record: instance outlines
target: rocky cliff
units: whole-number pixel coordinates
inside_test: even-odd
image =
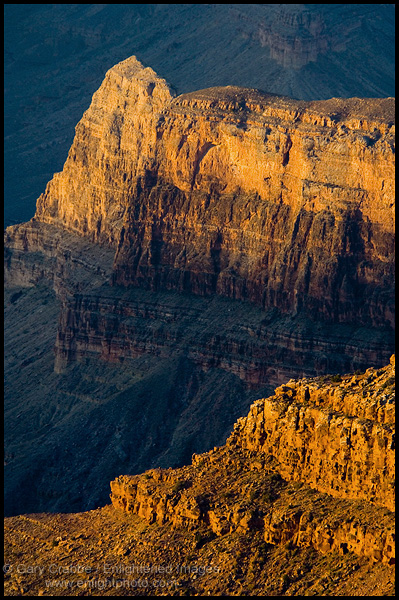
[[[291,381],[277,389],[274,396],[253,403],[247,417],[239,419],[225,447],[215,449],[207,454],[193,457],[192,465],[179,470],[161,470],[134,477],[122,476],[111,483],[111,498],[115,507],[140,516],[152,522],[189,525],[204,523],[218,536],[232,531],[262,529],[265,541],[271,543],[292,542],[297,545],[311,545],[318,551],[351,551],[378,561],[394,562],[394,534],[389,515],[394,508],[395,362],[393,355],[390,365],[381,369],[369,369],[363,374],[334,378]],[[286,481],[300,482],[321,493],[313,496],[313,507],[305,510],[306,500],[296,493],[289,504],[286,499],[273,503],[273,509],[264,512],[256,502],[262,495],[259,485],[266,486],[269,502],[273,494],[271,470]],[[221,488],[209,494],[210,481]],[[253,501],[243,506],[244,489],[247,498]],[[338,497],[342,501],[335,504],[327,497]],[[390,509],[381,512],[378,506]]]
[[[352,371],[384,363],[391,346],[385,330],[374,330],[356,325],[319,323],[289,315],[281,316],[274,310],[265,311],[254,305],[219,296],[203,297],[169,291],[154,292],[133,286],[123,287],[109,284],[115,250],[51,224],[35,221],[6,230],[5,293],[5,514],[19,514],[27,512],[85,510],[105,503],[108,496],[108,481],[121,472],[138,473],[155,466],[169,467],[187,464],[193,452],[202,452],[225,441],[238,417],[245,415],[256,398],[268,396],[274,388],[293,377]]]
[[[280,463],[279,471],[284,478],[307,482],[314,488],[336,497],[367,500],[394,510],[394,441],[395,360],[393,355],[390,366],[380,370],[368,369],[365,374],[332,378],[337,382],[328,384],[315,380],[296,382],[291,381],[275,390],[275,397],[254,404],[247,417],[240,420],[230,441],[250,451],[261,452],[265,451],[274,456]]]
[[[62,173],[56,174],[38,201],[35,219],[65,227],[96,241],[110,243],[116,248],[113,283],[141,285],[153,290],[172,289],[203,295],[217,294],[254,303],[266,309],[274,306],[286,313],[304,312],[322,320],[389,328],[393,327],[394,135],[394,100],[337,99],[305,103],[236,87],[210,89],[174,97],[165,81],[132,57],[111,69],[76,129],[76,135]]]
[[[136,476],[122,475],[111,481],[111,505],[80,514],[30,514],[5,519],[5,589],[7,595],[78,595],[94,593],[98,595],[155,595],[356,596],[394,595],[395,544],[393,447],[394,431],[395,360],[393,355],[388,366],[360,373],[290,381],[276,389],[274,394],[253,404],[247,416],[239,419],[225,445],[192,457],[191,464],[177,469],[151,469]]]
[[[5,222],[7,226],[30,219],[34,215],[36,201],[54,172],[61,170],[72,141],[74,129],[108,69],[132,54],[161,74],[182,93],[218,85],[234,85],[259,88],[278,94],[305,100],[324,99],[335,97],[385,97],[395,95],[395,6],[390,4],[183,4],[125,4],[77,5],[59,4],[25,5],[11,4],[5,6],[4,20],[5,154]],[[24,177],[20,177],[20,164],[24,164]]]

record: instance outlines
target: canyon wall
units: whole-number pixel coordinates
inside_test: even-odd
[[[36,493],[53,485],[40,507],[62,511],[73,502],[67,495],[70,455],[74,472],[92,472],[83,489],[78,478],[71,488],[75,508],[89,508],[107,493],[97,474],[105,465],[110,479],[122,468],[135,474],[152,465],[184,464],[192,453],[224,442],[238,416],[246,414],[251,403],[291,378],[347,372],[385,364],[393,352],[394,186],[394,152],[393,99],[359,99],[301,102],[239,87],[213,88],[176,96],[165,81],[132,57],[110,69],[79,124],[62,173],[56,173],[38,200],[36,215],[30,222],[7,228],[5,235],[5,271],[7,287],[7,343],[10,367],[7,388],[8,432],[29,431],[21,437],[12,434],[6,443],[12,512],[25,510],[26,496],[19,492],[29,474],[32,493],[29,506],[38,505]],[[44,316],[58,314],[58,326],[48,324],[51,340],[36,337],[36,314]],[[90,441],[80,435],[88,416],[87,402],[97,416],[90,418],[94,434]],[[103,442],[100,463],[98,439],[109,439],[113,459]],[[49,450],[45,450],[39,435],[44,421]],[[104,420],[107,402],[116,403],[111,416]],[[55,458],[51,467],[43,457],[45,451]],[[347,475],[338,459],[337,474]],[[135,418],[143,406],[143,423]],[[69,458],[61,462],[54,450]],[[308,454],[310,469],[316,456]]]
[[[283,317],[273,310],[265,312],[261,309],[215,296],[207,299],[184,296],[170,292],[150,292],[136,288],[121,291],[119,287],[105,285],[88,293],[77,293],[63,303],[60,313],[55,349],[55,370],[61,373],[70,362],[83,361],[88,357],[95,357],[116,364],[148,354],[165,358],[175,353],[182,353],[204,371],[216,368],[232,373],[253,390],[263,386],[277,386],[300,373],[304,376],[366,368],[370,364],[383,364],[390,349],[390,340],[385,338],[383,330],[372,334],[368,328],[341,324],[316,324],[312,327],[308,321],[287,316]]]
[[[395,83],[394,57],[395,43],[394,4],[310,4],[306,5],[260,4],[225,5],[145,4],[81,5],[9,5],[5,6],[4,52],[5,114],[4,165],[5,187],[5,222],[7,226],[30,219],[34,215],[36,201],[54,172],[61,170],[73,138],[74,129],[108,69],[132,54],[161,74],[182,93],[218,85],[255,86],[277,94],[308,100],[336,97],[385,97],[394,95]],[[21,164],[25,172],[21,178]]]
[[[393,329],[394,208],[394,99],[335,99],[317,102],[302,102],[235,87],[213,88],[174,97],[165,81],[131,57],[110,70],[79,125],[62,173],[56,174],[39,199],[35,219],[65,227],[95,241],[112,244],[116,251],[113,278],[114,284],[143,286],[150,290],[169,289],[204,295],[215,294],[252,302],[265,309],[275,307],[288,314],[303,313],[322,320]]]
[[[378,370],[370,369],[363,375],[354,375],[328,387],[319,382],[310,381],[290,382],[276,389],[274,397],[256,402],[247,416],[238,421],[229,443],[236,443],[250,451],[271,453],[280,463],[279,471],[283,478],[307,482],[316,489],[337,497],[365,499],[394,511],[395,503],[394,493],[395,471],[395,421],[394,356],[389,367]]]
[[[202,452],[225,441],[238,417],[248,413],[251,403],[292,378],[351,371],[385,363],[390,351],[390,341],[384,329],[371,329],[354,325],[315,322],[289,315],[282,316],[274,309],[266,311],[255,305],[216,295],[209,297],[166,291],[155,292],[132,286],[110,285],[115,249],[60,227],[36,220],[7,229],[5,253],[5,462],[5,508],[8,515],[36,511],[88,510],[105,503],[108,496],[108,481],[122,472],[139,473],[153,466],[167,467],[187,464],[193,452]]]

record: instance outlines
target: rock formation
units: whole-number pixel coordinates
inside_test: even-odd
[[[280,463],[279,472],[286,479],[305,481],[313,487],[336,497],[367,500],[394,510],[394,408],[394,355],[390,365],[384,369],[368,369],[364,375],[354,375],[350,378],[334,378],[343,382],[328,385],[315,381],[290,382],[276,389],[274,397],[252,405],[249,415],[236,424],[235,432],[230,440],[251,451],[266,451],[274,456]]]
[[[97,590],[97,594],[130,595],[233,595],[393,595],[395,554],[394,506],[394,433],[395,359],[393,355],[387,366],[362,373],[289,381],[268,398],[255,401],[247,416],[239,419],[225,445],[193,456],[191,464],[177,469],[151,469],[137,476],[121,475],[111,482],[111,506],[79,514],[56,515],[34,514],[5,519],[5,586],[10,595],[20,592],[34,594],[56,588],[69,595],[81,595],[83,590]],[[33,553],[41,569],[22,570],[15,565],[27,564]]]
[[[305,312],[323,320],[389,328],[393,325],[394,158],[393,99],[379,100],[354,99],[304,103],[234,87],[214,88],[173,98],[167,84],[150,69],[146,69],[133,57],[111,69],[76,129],[76,135],[62,173],[56,174],[38,201],[35,219],[65,227],[98,242],[108,242],[115,247],[114,283],[143,285],[150,289],[174,289],[204,295],[217,294],[254,303],[264,308],[277,307],[285,313]]]
[[[363,374],[334,378],[340,381],[318,379],[291,381],[275,390],[275,396],[253,403],[247,417],[239,419],[225,447],[215,449],[207,454],[193,457],[192,465],[179,470],[161,470],[134,477],[122,476],[111,482],[111,498],[114,506],[130,513],[135,513],[151,522],[188,525],[206,523],[217,536],[237,530],[263,529],[266,542],[279,543],[292,539],[294,544],[303,545],[310,544],[322,552],[343,549],[394,564],[394,537],[392,527],[385,519],[381,528],[354,521],[351,502],[341,503],[348,510],[346,518],[334,524],[336,516],[318,508],[317,514],[302,509],[300,500],[288,510],[284,505],[263,515],[252,507],[220,502],[220,495],[205,502],[200,491],[211,471],[215,469],[220,473],[254,471],[253,479],[260,482],[271,466],[286,481],[303,482],[313,489],[333,497],[358,502],[362,500],[368,505],[367,515],[379,514],[378,505],[394,511],[394,437],[395,363],[393,355],[390,365],[381,369],[369,369]],[[321,504],[327,502],[322,494],[315,496]]]
[[[259,88],[278,94],[305,100],[338,97],[385,97],[395,95],[395,6],[388,4],[234,4],[230,5],[218,4],[112,4],[92,5],[45,4],[27,5],[5,4],[4,50],[5,118],[4,154],[5,226],[29,220],[34,214],[37,199],[54,172],[61,170],[73,138],[73,131],[108,69],[132,54],[164,76],[181,93],[217,85],[234,85]],[[24,164],[24,177],[20,177],[20,165]]]
[[[307,103],[239,87],[212,88],[176,96],[164,80],[132,57],[110,69],[78,127],[62,173],[56,173],[38,200],[36,215],[30,222],[7,228],[5,235],[6,283],[10,291],[7,308],[18,323],[18,350],[9,327],[10,367],[20,383],[29,371],[28,396],[35,403],[34,354],[50,356],[52,347],[39,347],[26,291],[37,285],[46,287],[46,303],[51,296],[51,311],[60,311],[55,342],[55,373],[48,371],[39,399],[47,409],[32,408],[39,427],[29,430],[32,451],[27,454],[14,438],[7,442],[7,467],[15,479],[12,485],[13,513],[27,510],[20,503],[29,500],[19,491],[29,473],[31,490],[42,489],[46,474],[32,469],[28,458],[43,448],[39,433],[45,425],[51,451],[74,457],[83,473],[99,456],[98,439],[93,435],[91,450],[81,461],[75,448],[82,448],[83,401],[89,402],[94,420],[118,456],[108,461],[105,445],[100,456],[112,478],[119,463],[134,473],[157,463],[183,464],[191,454],[223,441],[238,417],[246,413],[252,400],[293,377],[347,372],[385,364],[393,351],[394,198],[393,193],[394,146],[393,99],[336,99]],[[73,501],[86,508],[105,496],[95,472],[83,492],[71,483]],[[54,511],[64,507],[65,482],[71,477],[64,461],[53,459],[63,465],[46,500]],[[92,398],[84,381],[100,382],[98,359],[124,372],[121,381],[107,382]],[[143,420],[152,429],[147,440],[140,435],[131,414],[118,418],[127,398],[137,409],[146,397]],[[14,380],[6,382],[10,420],[18,427],[23,399]],[[147,375],[158,368],[157,383],[163,371],[167,399],[144,386]],[[117,403],[106,426],[101,411],[110,398]],[[159,419],[153,428],[146,418],[155,409]],[[221,421],[200,410],[205,398],[211,415],[219,414]],[[26,346],[27,330],[33,332]],[[71,401],[77,409],[68,410]]]

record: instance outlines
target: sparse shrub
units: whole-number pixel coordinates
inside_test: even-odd
[[[173,485],[172,490],[173,493],[177,493],[189,487],[189,482],[181,480],[179,480]]]
[[[290,577],[286,574],[284,574],[281,578],[281,584],[284,590],[289,586],[290,582]]]
[[[234,493],[233,491],[229,490],[228,490],[220,493],[220,499],[226,502],[227,502],[233,498],[235,494]]]
[[[13,304],[22,296],[23,292],[21,291],[14,293],[10,298],[10,303]]]
[[[339,374],[335,374],[330,377],[331,382],[337,383],[342,381],[342,376]]]
[[[207,531],[203,532],[199,531],[197,531],[194,535],[195,548],[198,549],[202,548],[202,547],[213,539],[214,539],[215,535],[213,532]]]
[[[250,494],[249,495],[249,501],[252,502],[257,498],[258,494],[258,490],[251,490]]]
[[[263,541],[259,543],[257,550],[258,555],[264,560],[267,556],[270,549],[274,546]]]
[[[381,389],[385,389],[390,386],[395,384],[395,377],[391,376],[382,384]]]
[[[260,498],[261,501],[268,504],[272,502],[273,498],[273,496],[270,492],[270,491],[267,490],[263,492]]]

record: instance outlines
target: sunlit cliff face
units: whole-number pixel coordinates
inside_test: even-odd
[[[272,544],[280,544],[288,541],[300,547],[311,546],[319,552],[352,552],[373,561],[393,565],[395,561],[393,520],[394,502],[394,413],[395,391],[394,387],[395,359],[392,355],[389,365],[379,369],[369,369],[364,373],[336,378],[292,380],[276,389],[272,397],[255,401],[247,415],[237,421],[226,445],[201,455],[194,455],[190,466],[179,469],[152,469],[143,475],[121,476],[111,482],[111,499],[115,508],[129,514],[138,515],[147,522],[174,527],[194,528],[204,524],[218,537],[235,532],[245,533],[261,531],[265,541]],[[299,500],[300,492],[283,501],[283,491],[271,510],[261,503],[261,492],[255,493],[256,483],[263,481],[264,498],[270,500],[275,492],[276,471],[287,482],[306,483],[313,491],[314,504],[311,510],[306,505],[306,494]],[[367,521],[372,514],[381,516],[385,521],[385,528]],[[250,498],[258,498],[258,509],[249,508]],[[334,515],[323,505],[329,497]],[[220,493],[209,494],[209,487],[219,488]],[[346,500],[340,504],[331,502],[331,498]],[[252,491],[243,503],[244,490]],[[244,479],[238,486],[235,478]],[[271,465],[275,471],[270,478]]]
[[[57,224],[117,248],[113,281],[124,285],[149,280],[155,288],[182,289],[203,295],[213,293],[252,301],[259,305],[296,313],[305,307],[325,319],[385,325],[393,322],[392,289],[394,204],[393,100],[332,99],[328,101],[305,103],[236,87],[214,88],[174,97],[166,82],[132,57],[111,69],[79,124],[63,172],[57,173],[37,202],[36,220]]]

